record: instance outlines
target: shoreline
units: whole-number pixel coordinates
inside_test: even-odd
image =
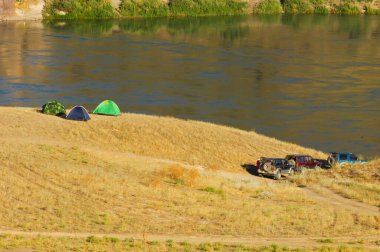
[[[149,5],[149,0],[143,0],[143,6],[134,6],[124,0],[114,0],[108,1],[108,6],[104,7],[97,5],[77,7],[70,11],[67,11],[64,6],[60,9],[55,9],[51,6],[46,6],[44,1],[40,0],[31,4],[27,2],[22,5],[16,3],[12,11],[7,10],[7,13],[1,13],[2,6],[0,4],[0,22],[17,21],[67,20],[74,20],[89,19],[93,20],[134,18],[155,17],[189,17],[196,16],[200,17],[205,16],[244,15],[295,15],[299,14],[306,15],[324,15],[331,16],[338,15],[361,16],[363,15],[376,16],[380,15],[380,0],[375,0],[370,3],[364,3],[359,0],[352,2],[348,2],[344,1],[337,5],[329,0],[323,0],[323,3],[317,4],[307,1],[303,3],[299,3],[293,0],[289,0],[282,2],[275,0],[246,0],[242,1],[226,0],[221,11],[211,3],[198,4],[194,7],[185,5],[188,3],[177,2],[175,7],[171,7],[168,1],[158,0],[159,6],[157,11]],[[230,1],[235,5],[230,7],[225,4]],[[231,10],[236,7],[239,10]],[[101,12],[96,15],[96,11]],[[44,11],[45,19],[43,16]]]

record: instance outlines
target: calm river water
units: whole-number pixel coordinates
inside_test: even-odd
[[[27,22],[0,23],[0,105],[13,106],[40,106],[50,99],[58,99],[68,106],[83,104],[91,111],[102,99],[112,99],[117,102],[123,111],[163,115],[213,122],[255,131],[284,140],[326,151],[352,151],[372,157],[380,155],[380,17],[298,16],[278,16],[256,17],[239,17],[188,18],[176,19],[151,19],[91,22],[57,22],[53,23]]]

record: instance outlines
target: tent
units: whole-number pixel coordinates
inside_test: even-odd
[[[121,114],[120,110],[117,104],[111,100],[105,100],[99,104],[93,112],[93,114],[97,114],[108,115],[117,116]]]
[[[91,119],[86,109],[82,106],[75,106],[69,113],[66,118],[66,119],[82,121],[86,121]]]
[[[63,104],[60,102],[56,100],[50,100],[50,101],[42,106],[42,113],[47,114],[54,115],[58,115],[58,116],[67,114],[66,113],[66,110]]]

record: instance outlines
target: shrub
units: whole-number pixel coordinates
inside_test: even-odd
[[[105,0],[46,0],[42,13],[45,19],[97,19],[112,18],[116,17],[116,13],[113,8],[109,1]]]
[[[261,2],[254,8],[253,13],[256,14],[281,14],[283,11],[282,6],[279,0],[265,0]]]
[[[170,0],[169,5],[170,15],[175,16],[197,16],[220,15],[232,15],[243,14],[247,12],[248,3],[244,2],[240,2],[232,0]]]
[[[380,9],[376,9],[369,5],[366,5],[365,8],[365,13],[368,15],[380,15]]]
[[[89,236],[88,238],[87,236],[86,242],[90,243],[94,243],[96,244],[101,242],[101,239],[95,236]]]
[[[224,196],[224,192],[223,189],[217,189],[213,187],[209,186],[203,189],[201,190],[203,191],[213,193],[218,194],[222,196]]]
[[[339,5],[335,6],[335,13],[341,15],[357,15],[361,14],[359,7],[354,3],[350,2],[345,2]]]
[[[294,14],[310,14],[314,12],[314,9],[312,3],[308,0],[286,0],[284,4],[284,9],[285,13]]]
[[[120,12],[122,16],[127,17],[159,17],[168,16],[169,14],[169,9],[167,4],[161,0],[122,0],[120,6]]]
[[[184,185],[193,186],[197,183],[196,182],[200,175],[198,170],[194,169],[187,169],[178,164],[174,164],[163,168],[154,175],[149,184],[151,186],[155,187],[159,187],[163,179],[166,178],[170,179],[170,183],[178,185]]]
[[[329,10],[327,6],[326,5],[324,0],[311,0],[311,2],[313,6],[314,10],[313,12],[316,14],[321,14],[325,15],[329,14]]]

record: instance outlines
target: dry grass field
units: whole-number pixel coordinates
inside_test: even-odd
[[[340,245],[333,242],[340,237],[353,237],[344,243],[348,248],[366,246],[373,249],[380,249],[380,216],[377,207],[378,203],[379,160],[360,166],[360,170],[355,166],[325,171],[315,171],[314,177],[308,173],[290,180],[276,181],[251,175],[241,165],[254,163],[259,156],[284,156],[289,153],[304,153],[320,158],[326,157],[324,153],[267,137],[254,133],[208,123],[164,117],[130,114],[114,117],[92,115],[92,120],[85,122],[71,121],[38,113],[36,109],[0,107],[0,233],[29,232],[41,232],[55,234],[53,239],[5,235],[0,240],[0,248],[32,248],[39,251],[42,243],[51,246],[64,246],[66,251],[76,244],[86,252],[86,246],[99,246],[93,251],[104,251],[113,246],[130,246],[120,242],[125,239],[120,237],[116,245],[111,241],[87,244],[86,238],[59,237],[59,233],[100,234],[126,235],[141,238],[146,251],[169,251],[165,240],[174,240],[178,251],[216,251],[214,247],[205,250],[197,247],[216,236],[222,242],[234,242],[255,245],[255,239],[271,237],[259,245],[276,243],[276,239],[280,241],[278,246],[318,248],[314,240],[325,237],[333,241],[327,245]],[[363,210],[361,205],[344,207],[319,199],[325,195],[316,188],[312,193],[297,185],[328,188],[338,197],[369,206]],[[223,251],[245,251],[233,246],[223,245]],[[179,242],[189,240],[193,236],[191,248],[187,249]],[[155,235],[162,235],[159,242],[153,244]],[[286,242],[287,239],[305,239],[300,242]],[[313,236],[314,244],[307,240]],[[143,249],[131,247],[135,252]],[[123,250],[123,247],[117,247],[113,250]],[[261,250],[256,251],[282,251],[278,250]],[[144,244],[146,238],[150,244]]]

